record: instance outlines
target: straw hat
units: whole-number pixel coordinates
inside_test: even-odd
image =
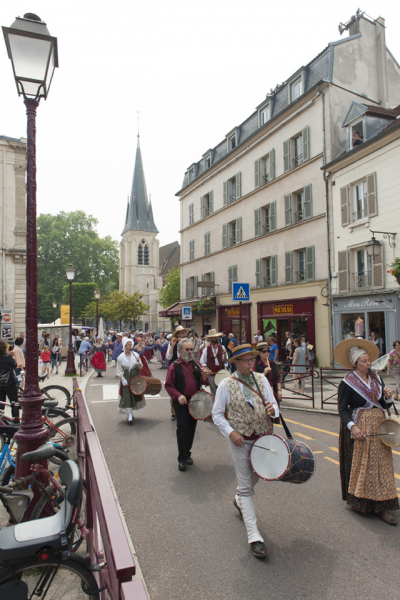
[[[353,338],[344,340],[337,344],[334,350],[334,358],[336,362],[344,368],[353,369],[354,367],[350,360],[350,348],[356,347],[366,351],[365,352],[369,357],[371,362],[374,362],[379,356],[379,348],[371,342],[362,338]]]
[[[180,332],[185,331],[186,335],[190,330],[190,328],[185,328],[180,325],[175,329],[175,330],[172,335],[173,337],[177,335],[176,334]]]
[[[257,356],[259,354],[261,350],[265,348],[269,350],[270,349],[270,345],[266,342],[260,342],[256,347],[257,352]]]
[[[218,332],[214,329],[210,329],[207,335],[206,334],[206,338],[220,337],[223,334],[220,332]]]
[[[258,356],[258,352],[252,348],[253,347],[249,344],[243,344],[235,347],[232,352],[233,354],[231,358],[227,361],[230,363],[234,362],[238,357],[242,358],[245,357],[250,358],[250,357],[254,358]]]

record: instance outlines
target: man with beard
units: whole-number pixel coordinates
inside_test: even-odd
[[[168,348],[166,354],[166,358],[169,362],[169,365],[178,360],[179,356],[178,345],[179,340],[185,338],[190,330],[189,328],[183,328],[182,326],[178,326],[173,333],[170,343],[168,344]],[[171,420],[175,422],[176,418],[172,397],[170,400],[171,406]]]
[[[170,365],[167,375],[165,384],[165,388],[173,402],[177,424],[178,462],[178,467],[180,471],[185,471],[187,466],[193,464],[193,460],[191,457],[191,450],[194,438],[197,421],[190,415],[188,407],[188,401],[194,394],[198,392],[202,384],[209,385],[206,368],[201,369],[197,364],[193,362],[193,348],[192,341],[187,338],[179,339],[177,346],[179,353],[179,358]]]
[[[219,343],[218,339],[221,333],[217,333],[215,329],[210,329],[206,337],[210,341],[210,345],[203,350],[200,360],[201,364],[207,369],[206,372],[209,377],[211,392],[215,398],[217,387],[215,384],[215,374],[225,367],[224,365],[228,366],[227,363],[227,353],[226,348]]]

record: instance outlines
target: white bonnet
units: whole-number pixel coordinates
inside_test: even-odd
[[[366,353],[365,349],[360,348],[356,346],[352,346],[354,347],[351,347],[349,352],[350,362],[355,366],[357,361],[362,355]]]

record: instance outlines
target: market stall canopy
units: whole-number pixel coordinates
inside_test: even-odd
[[[164,309],[158,313],[160,317],[169,317],[179,315],[181,315],[182,311],[182,307],[179,305],[179,301],[175,303]]]

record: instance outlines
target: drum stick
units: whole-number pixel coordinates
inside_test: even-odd
[[[393,432],[387,432],[389,433],[375,434],[369,434],[364,436],[367,437],[376,437],[380,436],[379,437],[387,435],[395,435],[395,433]]]
[[[271,449],[260,446],[253,444],[252,443],[252,447],[260,448],[274,453],[277,451]],[[245,443],[246,445],[246,442]]]

